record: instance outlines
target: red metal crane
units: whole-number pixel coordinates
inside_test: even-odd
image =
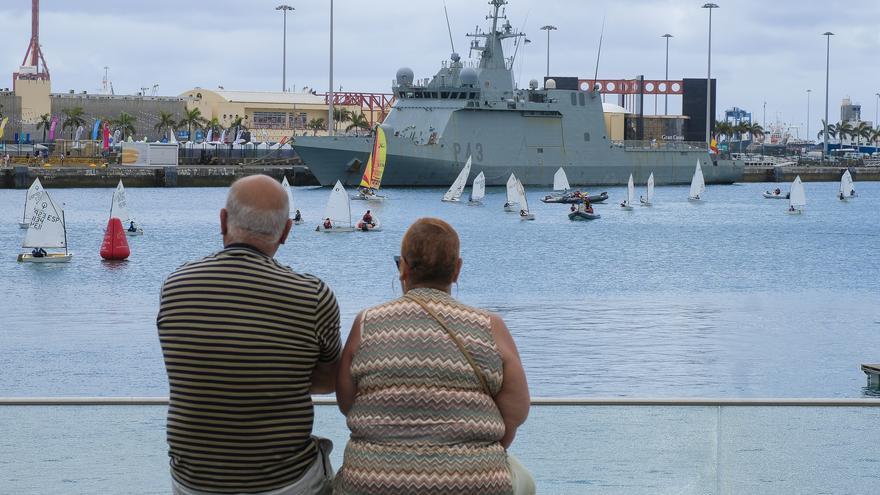
[[[20,71],[13,74],[13,84],[17,79],[46,80],[50,79],[49,71],[39,43],[39,0],[32,0],[32,35]]]

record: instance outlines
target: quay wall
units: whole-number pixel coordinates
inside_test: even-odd
[[[746,167],[742,182],[756,183],[765,182],[792,182],[798,174],[804,182],[838,182],[847,167],[837,166],[816,166],[752,167]],[[880,167],[850,167],[849,169],[855,181],[880,181]]]
[[[267,166],[189,166],[167,167],[131,167],[113,166],[105,168],[81,167],[57,167],[49,168],[16,166],[0,170],[0,188],[15,189],[27,189],[38,176],[45,188],[115,188],[120,179],[129,187],[227,187],[240,178],[251,175],[260,174],[268,175],[280,181],[286,175],[292,185],[317,185],[315,179],[303,167]]]

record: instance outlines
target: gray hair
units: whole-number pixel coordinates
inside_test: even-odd
[[[273,209],[260,209],[240,201],[236,189],[231,189],[226,202],[227,220],[228,228],[235,234],[251,237],[257,237],[272,242],[278,240],[282,234],[289,218],[289,199],[287,195],[283,196],[283,202]]]

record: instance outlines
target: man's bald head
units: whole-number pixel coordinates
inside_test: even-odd
[[[272,255],[278,244],[283,244],[289,229],[289,197],[277,181],[265,175],[254,175],[237,180],[230,188],[224,212],[221,217],[227,244],[238,242],[250,243],[261,248],[266,244],[273,245]]]

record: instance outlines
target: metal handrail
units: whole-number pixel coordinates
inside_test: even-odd
[[[862,398],[625,398],[582,398],[532,398],[531,404],[535,406],[653,406],[676,407],[880,407],[880,399]],[[118,406],[126,405],[159,406],[168,404],[168,397],[0,397],[0,406],[103,406],[107,405]],[[329,397],[313,397],[313,404],[323,406],[336,405],[336,399]]]

